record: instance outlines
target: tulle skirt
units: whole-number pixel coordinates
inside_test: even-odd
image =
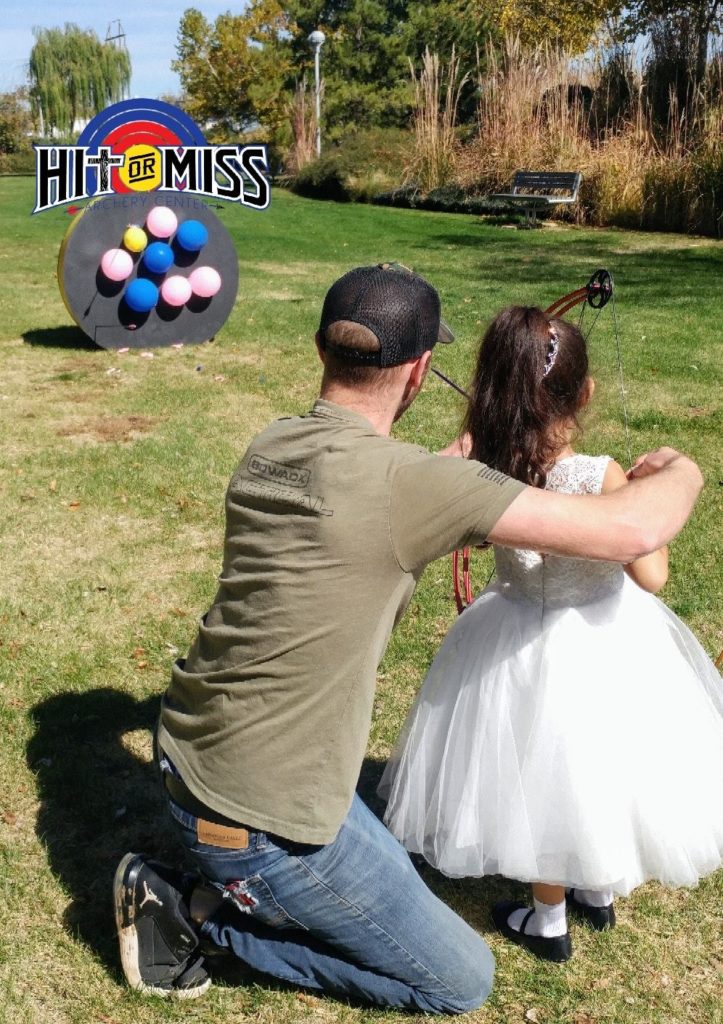
[[[427,675],[379,788],[388,801],[385,823],[404,844],[450,876],[498,874],[523,881],[538,881],[626,894],[649,878],[671,885],[692,885],[721,864],[723,853],[723,686],[718,672],[689,629],[664,604],[626,579],[621,589],[588,605],[541,611],[540,603],[510,597],[501,583],[488,587],[454,624]]]

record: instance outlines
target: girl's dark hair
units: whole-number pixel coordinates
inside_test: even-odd
[[[588,362],[585,340],[577,327],[563,320],[549,317],[539,308],[512,306],[499,313],[491,323],[481,344],[463,429],[471,435],[471,456],[527,484],[542,488],[560,445],[554,426],[561,421],[575,419],[584,399]]]

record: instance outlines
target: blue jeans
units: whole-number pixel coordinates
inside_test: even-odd
[[[183,843],[203,875],[228,897],[200,931],[217,946],[227,948],[248,966],[291,984],[384,1006],[414,1009],[432,1013],[463,1013],[481,1005],[491,990],[495,959],[482,938],[424,885],[404,849],[356,795],[349,813],[336,838],[325,846],[305,846],[251,831],[248,849],[229,850],[197,842],[196,818],[169,799],[170,811]]]

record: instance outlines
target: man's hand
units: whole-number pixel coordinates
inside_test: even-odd
[[[639,457],[631,468],[626,474],[629,479],[636,479],[646,477],[658,472],[675,460],[682,458],[681,454],[675,450],[669,447],[662,447]]]

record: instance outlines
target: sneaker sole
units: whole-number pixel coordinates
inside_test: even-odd
[[[211,979],[207,978],[201,985],[187,988],[170,989],[149,985],[144,982],[140,972],[138,939],[134,920],[132,899],[137,868],[133,870],[132,866],[135,861],[139,862],[137,867],[142,866],[137,854],[129,853],[121,860],[115,873],[113,887],[116,928],[119,941],[120,955],[123,972],[130,987],[134,990],[145,994],[177,999],[194,999],[204,995],[211,985]],[[126,901],[127,894],[130,898]]]

